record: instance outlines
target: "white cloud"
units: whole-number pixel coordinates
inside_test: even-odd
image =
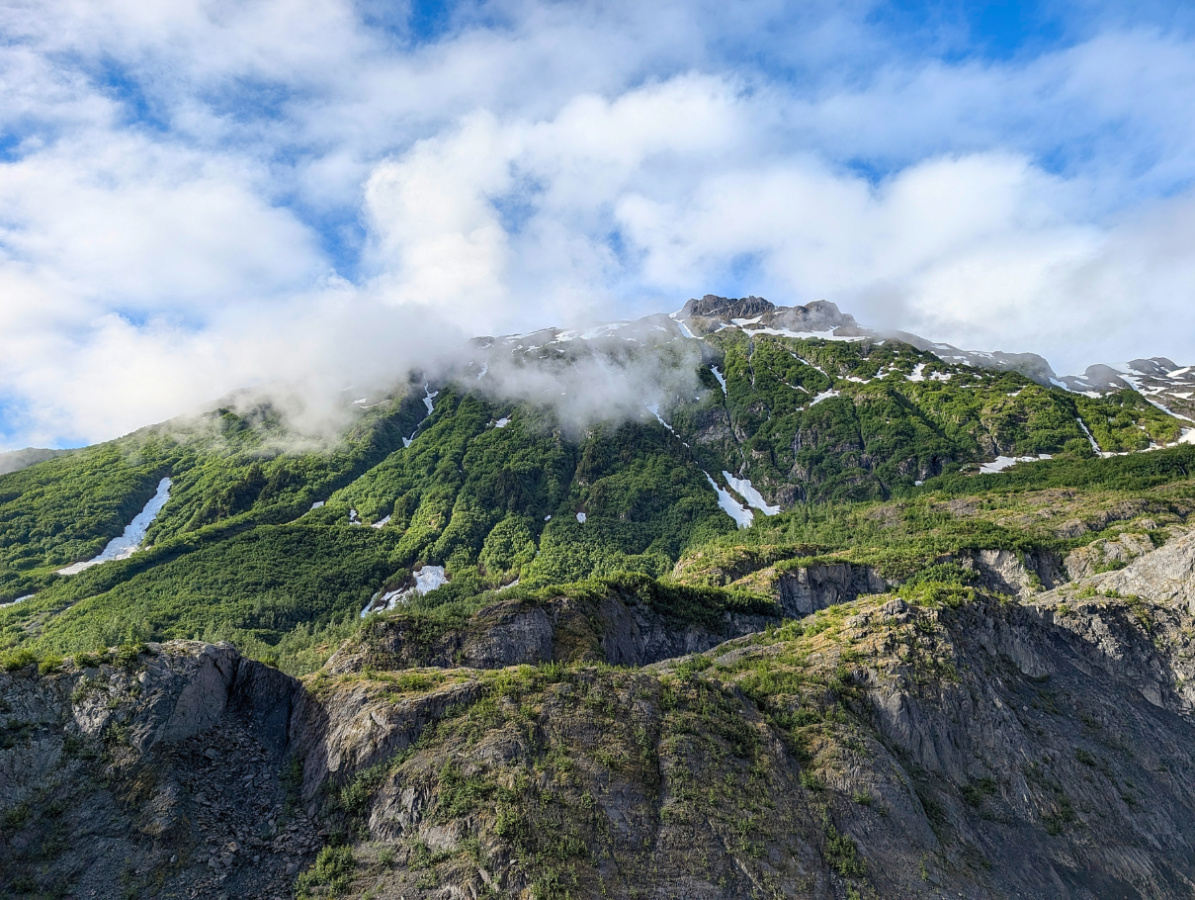
[[[1125,27],[1113,18],[1089,16],[1084,40],[1035,57],[947,62],[893,39],[869,19],[870,4],[693,3],[555,3],[515,0],[460,5],[441,39],[413,41],[399,6],[316,0],[11,3],[0,6],[0,25],[11,38],[0,61],[0,124],[18,139],[0,165],[0,372],[9,405],[27,412],[0,428],[0,443],[104,438],[243,385],[279,378],[326,386],[345,380],[378,380],[464,334],[653,311],[718,288],[798,303],[825,296],[870,321],[974,346],[1042,351],[1067,371],[1100,359],[1160,352],[1195,362],[1191,307],[1195,127],[1189,118],[1195,49],[1184,32]],[[390,18],[386,29],[365,20],[365,11]]]

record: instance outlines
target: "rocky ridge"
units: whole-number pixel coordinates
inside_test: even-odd
[[[175,642],[0,674],[4,743],[0,753],[0,802],[6,822],[0,876],[8,893],[57,892],[79,897],[282,897],[290,894],[422,898],[512,896],[869,897],[1187,897],[1195,895],[1195,638],[1195,534],[1184,533],[1113,570],[1088,575],[1017,603],[972,589],[968,599],[862,594],[785,624],[711,646],[715,636],[683,631],[670,638],[685,655],[647,666],[650,642],[632,641],[635,668],[612,668],[615,629],[596,627],[590,617],[652,625],[642,609],[505,602],[478,613],[459,639],[443,635],[413,656],[380,619],[370,658],[348,647],[315,677],[297,681],[220,645]],[[804,583],[873,589],[869,573],[828,570],[807,574]],[[971,560],[1008,580],[1013,564],[996,556]],[[1121,536],[1126,556],[1144,548]]]
[[[966,350],[900,330],[877,330],[860,325],[852,315],[841,312],[835,303],[821,300],[793,307],[781,307],[759,297],[729,298],[708,295],[688,301],[675,318],[700,336],[728,328],[739,328],[748,333],[786,333],[796,336],[846,340],[867,338],[899,340],[949,363],[991,370],[1017,372],[1046,387],[1059,387],[1098,398],[1122,390],[1135,391],[1168,413],[1195,422],[1195,367],[1180,365],[1166,358],[1137,359],[1116,365],[1098,364],[1088,367],[1082,376],[1058,376],[1046,358],[1034,353],[997,351]]]

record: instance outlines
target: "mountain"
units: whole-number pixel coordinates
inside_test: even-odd
[[[39,462],[65,455],[68,451],[52,449],[27,448],[25,449],[0,453],[0,475],[8,474],[22,469]]]
[[[1168,360],[1136,361],[1113,379],[1060,380],[1040,357],[956,351],[906,334],[876,334],[825,301],[786,309],[762,299],[702,297],[671,316],[473,340],[445,370],[396,374],[394,384],[343,404],[346,427],[332,439],[302,434],[270,400],[245,399],[0,475],[0,815],[0,892],[15,896],[726,897],[1195,897],[1193,634],[1195,630],[1194,446],[1176,397],[1189,374]]]
[[[1195,418],[1195,367],[1179,365],[1163,356],[1147,359],[1138,359],[1114,366],[1098,365],[1089,367],[1083,376],[1072,376],[1062,379],[1068,389],[1095,397],[1127,389],[1134,390],[1164,411],[1190,422]]]

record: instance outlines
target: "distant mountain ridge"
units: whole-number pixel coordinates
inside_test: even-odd
[[[0,452],[0,475],[12,473],[40,462],[68,454],[70,450],[35,448],[28,448],[20,450]]]
[[[1102,396],[1121,390],[1134,390],[1171,413],[1183,418],[1195,419],[1195,366],[1182,366],[1166,358],[1135,359],[1127,363],[1092,365],[1080,376],[1059,376],[1046,358],[1034,353],[978,350],[966,350],[901,330],[876,330],[860,325],[852,315],[843,313],[835,303],[822,300],[792,307],[781,307],[759,297],[727,298],[708,294],[700,299],[690,299],[675,317],[697,334],[704,335],[729,327],[765,333],[767,329],[782,329],[801,334],[843,338],[865,337],[895,339],[936,355],[943,361],[992,370],[1018,372],[1046,387],[1053,386],[1092,396]]]

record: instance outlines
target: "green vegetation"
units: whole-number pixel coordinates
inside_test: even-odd
[[[296,526],[263,526],[222,541],[215,541],[136,572],[113,584],[82,584],[70,579],[45,591],[35,599],[3,611],[1,639],[9,645],[24,640],[28,629],[38,622],[36,637],[27,644],[41,650],[65,654],[128,642],[182,638],[233,642],[244,652],[261,658],[272,657],[294,672],[317,667],[338,642],[351,633],[368,598],[393,571],[390,555],[398,539],[396,533],[373,529]]]
[[[312,671],[361,624],[357,615],[376,591],[409,588],[420,565],[443,565],[450,582],[407,605],[401,613],[435,634],[500,597],[535,602],[560,594],[596,598],[616,591],[680,622],[710,625],[728,611],[770,612],[781,575],[820,562],[857,562],[901,583],[901,597],[924,606],[960,606],[975,599],[965,555],[980,550],[1058,554],[1128,528],[1159,535],[1195,510],[1195,446],[1104,459],[1094,457],[1079,418],[1105,450],[1128,451],[1176,438],[1180,424],[1128,391],[1098,401],[1037,385],[1018,375],[951,366],[899,342],[799,340],[727,330],[707,337],[704,352],[726,375],[725,396],[706,365],[698,373],[706,389],[663,410],[672,431],[648,418],[569,434],[543,408],[497,403],[455,385],[441,386],[429,417],[420,378],[398,387],[392,397],[355,416],[337,442],[315,445],[292,433],[280,411],[267,404],[221,408],[196,420],[169,422],[0,477],[0,602],[36,595],[0,610],[0,652],[28,649],[49,658],[130,642],[184,638],[234,641],[243,651],[293,672]],[[164,474],[173,480],[170,500],[149,531],[149,550],[64,578],[55,570],[96,553],[138,513]],[[705,473],[721,482],[723,470],[742,473],[787,510],[741,531],[720,508]],[[975,463],[999,454],[1054,454],[995,475],[974,475]]]
[[[355,862],[351,848],[344,846],[325,846],[319,853],[317,858],[310,868],[300,874],[295,886],[296,896],[302,900],[321,897],[336,897],[350,888],[355,867]]]

